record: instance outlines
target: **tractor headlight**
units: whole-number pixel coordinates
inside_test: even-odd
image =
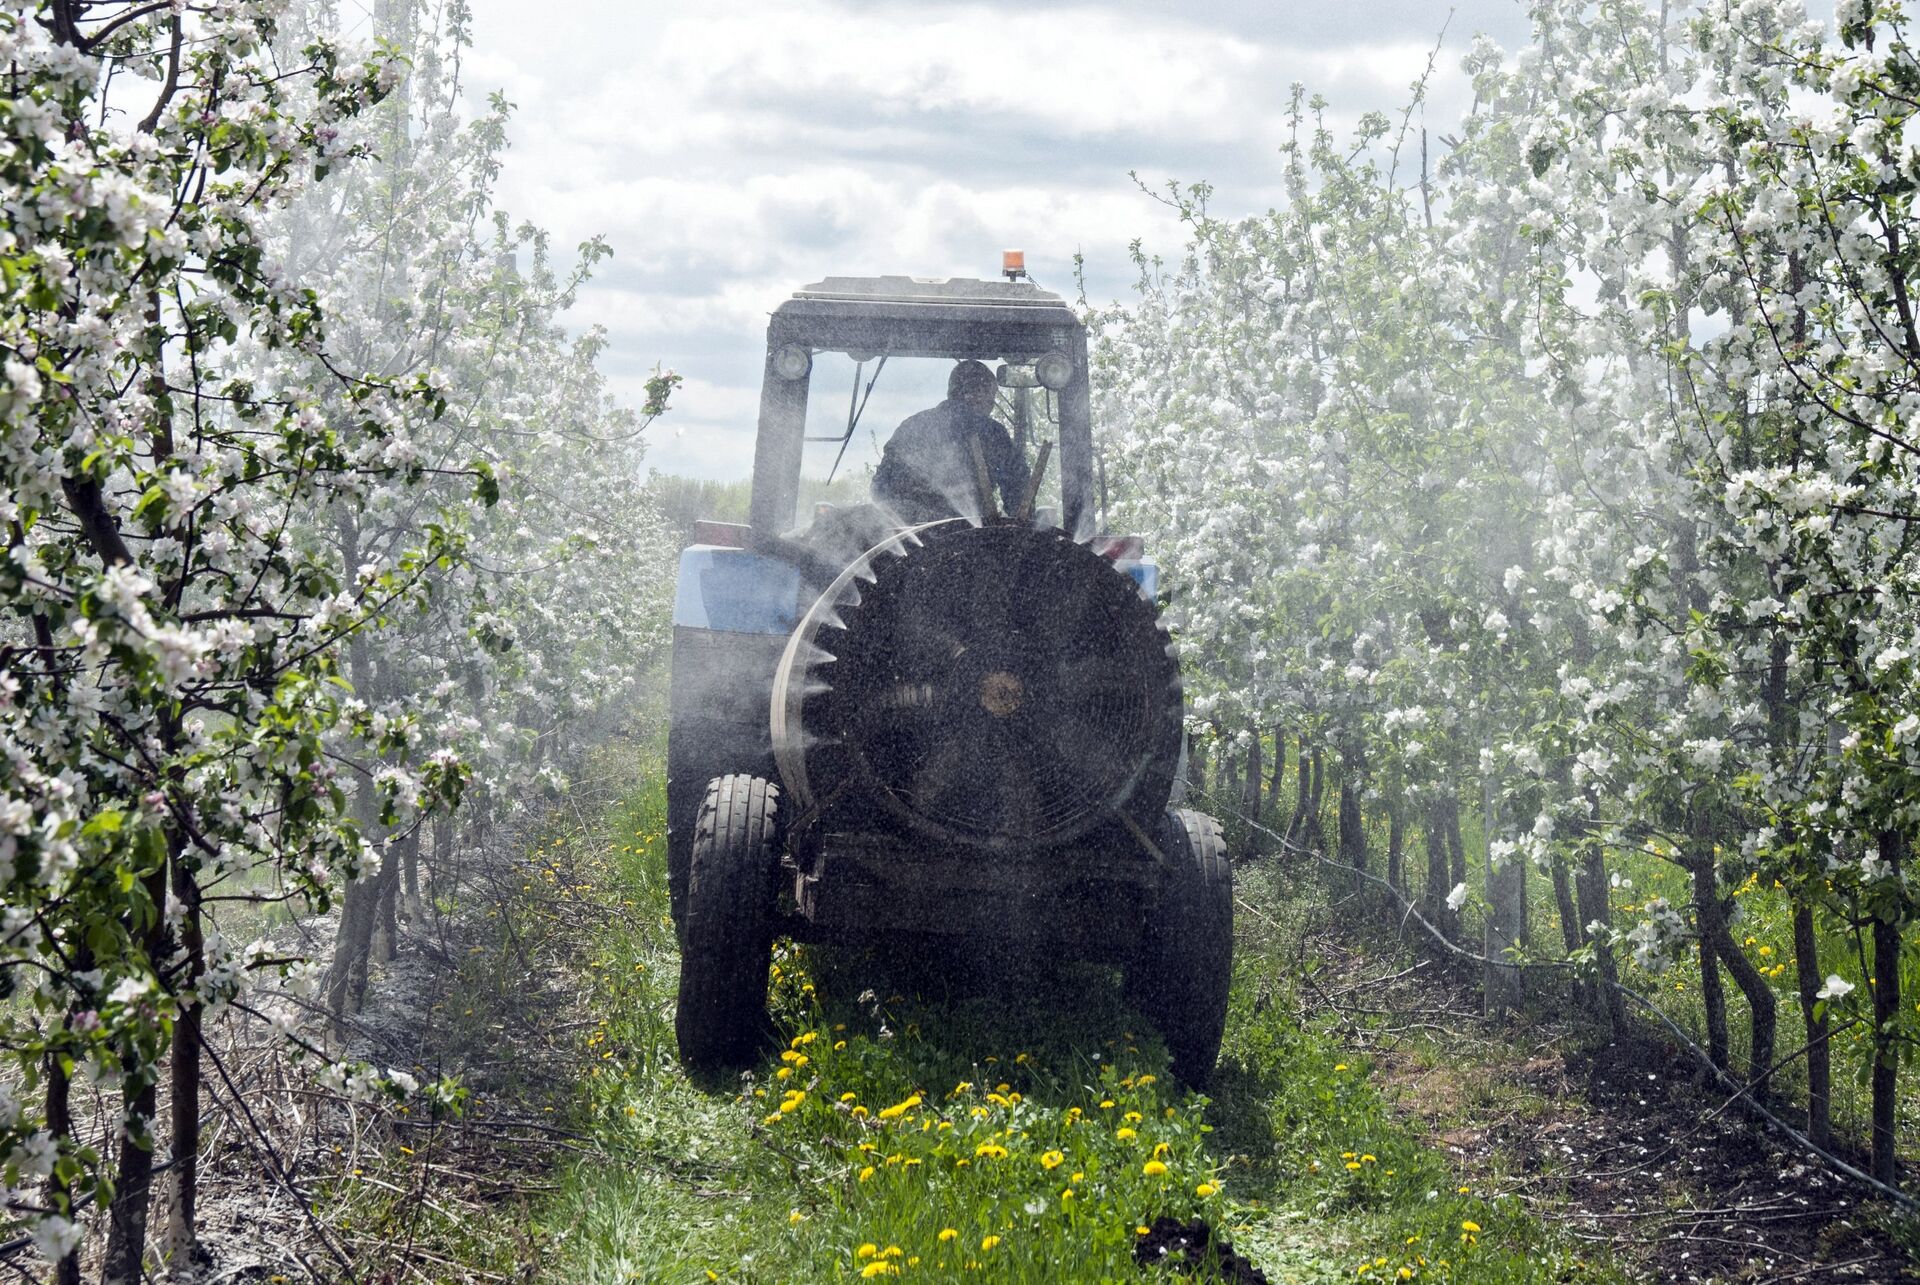
[[[806,347],[796,344],[787,344],[776,350],[773,360],[774,371],[780,378],[791,381],[807,377],[811,367],[811,353]]]
[[[1066,354],[1057,351],[1045,354],[1035,363],[1035,373],[1039,383],[1050,390],[1058,391],[1064,389],[1071,380],[1074,372],[1073,362]]]

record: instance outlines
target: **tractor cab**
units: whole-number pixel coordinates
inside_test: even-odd
[[[1012,251],[1002,281],[837,276],[799,290],[771,314],[747,525],[701,524],[682,558],[676,591],[668,756],[669,890],[683,954],[678,1032],[684,1061],[709,1068],[749,1059],[763,1016],[772,939],[859,942],[883,918],[892,935],[1046,942],[1056,951],[1119,965],[1187,1080],[1203,1081],[1218,1051],[1231,961],[1231,888],[1218,825],[1170,803],[1184,738],[1179,659],[1158,617],[1156,570],[1135,542],[1100,533],[1084,326],[1063,300],[1027,281]],[[981,463],[978,490],[958,517],[909,525],[859,494],[802,506],[810,447],[839,468],[879,376],[914,360],[939,370],[972,358],[997,369],[1002,419],[1031,463],[1027,494],[998,505]],[[833,362],[854,369],[845,424],[808,411],[815,369]]]
[[[1031,423],[1037,400],[1056,424],[1061,511],[1058,526],[1090,534],[1095,515],[1093,446],[1090,422],[1085,327],[1062,298],[1023,280],[996,281],[887,276],[871,278],[831,278],[801,290],[774,311],[769,325],[755,456],[750,526],[759,535],[784,535],[796,526],[802,462],[807,443],[808,405],[816,356],[843,353],[856,364],[855,390],[841,447],[852,437],[865,406],[858,399],[859,377],[871,366],[876,384],[889,364],[916,359],[979,360],[997,368],[1013,416],[1016,435]]]

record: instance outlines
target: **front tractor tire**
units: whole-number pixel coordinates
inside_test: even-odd
[[[1171,879],[1126,972],[1126,991],[1168,1045],[1173,1074],[1189,1087],[1204,1088],[1215,1066],[1223,1039],[1232,971],[1233,941],[1233,893],[1226,844],[1217,820],[1195,811],[1176,807],[1167,811],[1159,838],[1161,850],[1173,867]]]
[[[683,915],[676,1031],[682,1066],[697,1074],[738,1068],[752,1061],[765,1030],[779,855],[779,787],[759,777],[737,774],[712,779],[700,807],[690,847]]]

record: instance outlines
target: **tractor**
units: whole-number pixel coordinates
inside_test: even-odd
[[[833,277],[798,291],[770,315],[747,524],[701,522],[680,560],[674,610],[668,761],[668,891],[682,958],[675,1029],[684,1066],[706,1073],[750,1064],[766,1033],[770,956],[776,939],[858,945],[910,936],[965,952],[991,941],[1119,967],[1129,998],[1162,1035],[1181,1080],[1203,1085],[1219,1055],[1232,962],[1233,901],[1226,847],[1215,819],[1173,804],[1184,767],[1184,708],[1178,654],[1159,620],[1157,568],[1137,540],[1102,532],[1084,324],[1059,296],[1040,289],[1014,267],[1004,280]],[[917,357],[993,362],[1027,432],[1027,407],[1040,398],[1056,433],[1040,444],[1024,502],[998,506],[985,477],[958,517],[908,526],[870,504],[798,513],[811,370],[821,353],[865,363]],[[1058,507],[1038,505],[1039,484],[1057,448]]]

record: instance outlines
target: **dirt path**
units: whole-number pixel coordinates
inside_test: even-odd
[[[1303,996],[1310,1015],[1324,1015],[1375,1061],[1387,1097],[1412,1128],[1455,1159],[1470,1183],[1490,1196],[1512,1194],[1572,1235],[1606,1249],[1648,1280],[1667,1282],[1920,1281],[1910,1249],[1899,1244],[1887,1206],[1779,1142],[1712,1093],[1691,1058],[1653,1040],[1600,1044],[1562,1023],[1503,1026],[1480,1018],[1478,987],[1430,962],[1393,964],[1389,946],[1361,950],[1332,931],[1316,933],[1310,950],[1328,965]]]

